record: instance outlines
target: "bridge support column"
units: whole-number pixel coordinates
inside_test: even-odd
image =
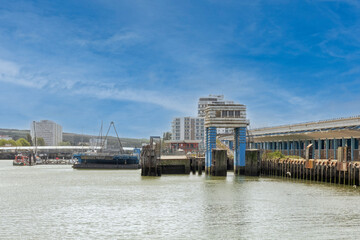
[[[205,136],[206,134],[206,143],[205,162],[205,172],[206,174],[210,174],[211,165],[212,161],[212,149],[215,148],[216,148],[216,127],[208,127],[207,126]]]
[[[246,128],[244,127],[239,127],[241,128],[236,128],[234,129],[235,135],[235,142],[234,161],[234,173],[237,175],[246,173],[245,172],[245,160],[246,140]]]

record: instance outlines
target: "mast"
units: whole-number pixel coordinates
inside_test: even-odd
[[[105,144],[105,140],[106,140],[111,127],[112,125],[114,129],[120,146],[120,154],[124,154],[124,150],[122,146],[122,144],[116,129],[114,122],[112,121],[109,126],[108,130],[104,139],[102,146]]]
[[[37,149],[37,144],[36,129],[36,123],[37,122],[33,121],[34,132],[35,144],[35,154],[33,156],[33,161],[36,161]],[[32,163],[29,164],[32,165]]]

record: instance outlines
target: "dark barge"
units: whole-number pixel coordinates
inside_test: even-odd
[[[110,155],[106,154],[75,154],[74,157],[77,161],[73,166],[73,168],[78,169],[139,169],[140,167],[139,160],[138,156],[129,154]]]
[[[134,149],[133,154],[126,154],[122,146],[121,141],[118,135],[114,122],[111,122],[108,130],[105,137],[102,141],[101,146],[101,152],[105,147],[105,142],[107,138],[111,125],[114,129],[119,143],[119,153],[115,154],[100,152],[100,153],[95,152],[76,154],[72,155],[75,160],[76,158],[76,162],[73,166],[73,168],[78,169],[140,169],[140,154],[139,149]],[[102,126],[101,131],[102,133]]]

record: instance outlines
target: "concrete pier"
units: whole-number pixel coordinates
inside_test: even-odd
[[[161,152],[161,142],[160,137],[150,137],[150,144],[143,146],[141,152],[140,156],[141,166],[141,175],[144,176],[161,176],[160,156]]]
[[[162,155],[160,159],[160,163],[161,173],[164,174],[189,174],[191,170],[190,159],[185,156],[186,155],[180,156],[170,156]]]
[[[259,176],[260,174],[260,151],[258,150],[246,150],[245,163],[245,175],[250,176]]]
[[[141,175],[144,176],[161,176],[160,160],[157,154],[156,155],[156,150],[154,149],[149,145],[142,147],[141,156]]]
[[[210,172],[212,176],[227,176],[227,152],[226,150],[212,149],[212,154],[213,158],[212,159]]]

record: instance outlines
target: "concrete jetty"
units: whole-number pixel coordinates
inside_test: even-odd
[[[177,155],[173,156],[162,155],[160,158],[160,163],[161,173],[164,174],[189,174],[191,170],[190,162],[191,163],[190,158],[188,158],[184,155],[176,156]]]

